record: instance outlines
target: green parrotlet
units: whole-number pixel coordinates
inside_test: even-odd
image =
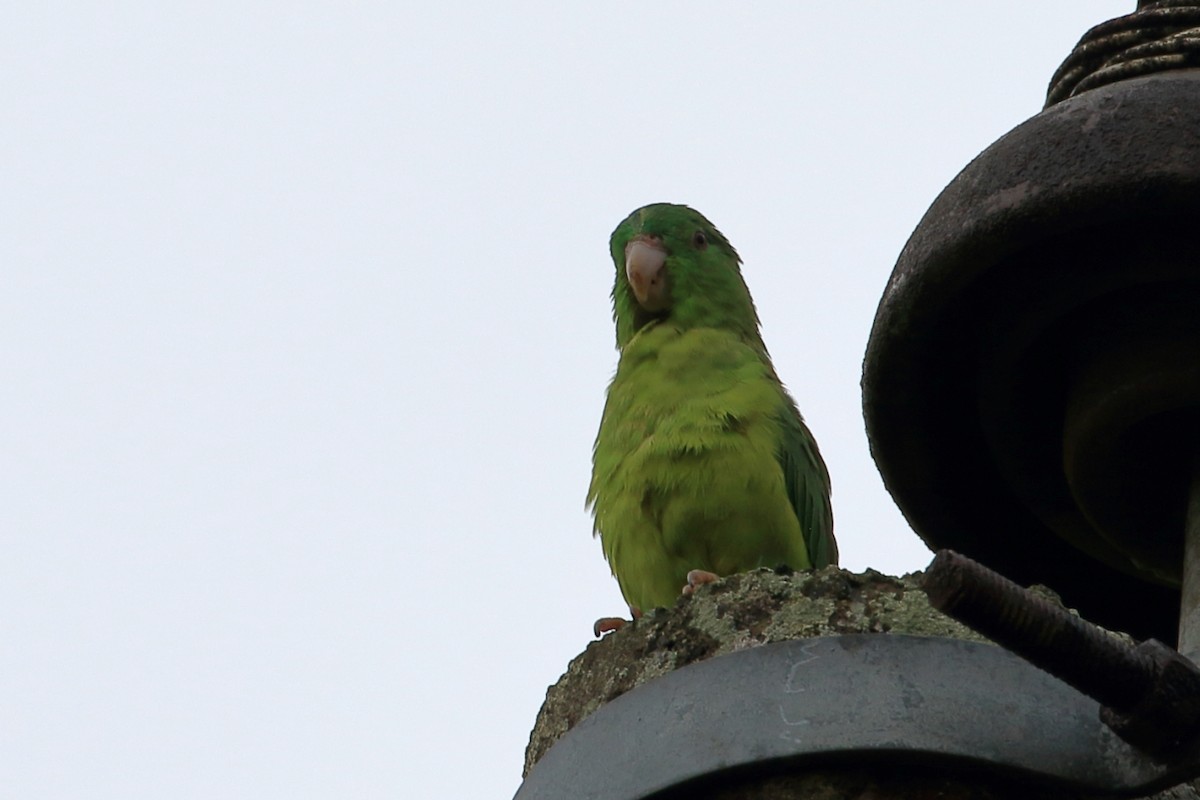
[[[732,245],[702,214],[686,206],[662,203],[634,210],[614,231],[609,244],[617,272],[612,295],[619,363],[610,385],[593,453],[593,471],[587,498],[607,561],[634,616],[652,608],[671,605],[684,588],[722,576],[762,567],[788,566],[797,570],[837,563],[837,547],[833,536],[829,476],[814,439],[774,369],[760,333],[758,316]],[[597,630],[615,628],[600,621]]]

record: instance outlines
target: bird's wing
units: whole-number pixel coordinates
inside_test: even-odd
[[[787,493],[801,525],[811,565],[815,568],[838,563],[837,545],[833,535],[833,520],[830,499],[830,478],[813,437],[794,406],[781,419],[783,432],[778,458],[783,469]]]

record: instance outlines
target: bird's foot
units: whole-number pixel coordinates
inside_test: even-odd
[[[682,594],[686,596],[693,594],[696,588],[703,585],[713,583],[719,580],[720,576],[715,573],[704,570],[696,569],[687,572],[687,582],[682,589]]]
[[[595,636],[599,637],[606,633],[617,631],[627,625],[628,621],[620,617],[605,617],[597,620],[594,624],[593,631]],[[641,618],[642,612],[636,608],[630,608],[631,615],[634,620]]]

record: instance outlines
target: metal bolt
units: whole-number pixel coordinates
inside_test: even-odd
[[[1007,579],[979,563],[950,550],[940,550],[926,572],[923,585],[932,605],[1101,703],[1101,720],[1126,741],[1164,760],[1186,759],[1200,741],[1200,668],[1174,650],[1151,638],[1134,648],[1109,633]]]
[[[1154,660],[1094,625],[1024,588],[977,562],[950,550],[940,550],[925,573],[923,587],[935,608],[960,621],[1105,705],[1120,710],[1129,710],[1152,687],[1156,674]]]

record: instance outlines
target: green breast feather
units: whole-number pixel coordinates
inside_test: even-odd
[[[672,604],[693,568],[725,575],[764,566],[787,565],[798,570],[836,562],[827,472],[815,443],[792,400],[776,376],[758,331],[758,320],[733,248],[703,216],[688,207],[660,204],[637,210],[614,231],[611,244],[617,275],[613,296],[620,361],[610,387],[593,454],[593,472],[588,498],[606,557],[629,606],[642,610]]]

